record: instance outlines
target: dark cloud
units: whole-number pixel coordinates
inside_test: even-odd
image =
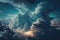
[[[33,0],[14,0],[15,3],[24,3],[33,4],[37,1]]]
[[[6,0],[4,1],[2,0],[2,2],[5,2],[9,3],[7,2],[12,3],[10,2],[22,4],[23,2],[30,10],[31,8],[31,10],[35,8],[38,3],[46,1],[49,2],[47,4],[51,6],[49,7],[54,6],[59,8],[60,6],[59,2],[60,4],[60,0]]]
[[[19,3],[20,4],[24,3],[27,7],[28,8],[31,10],[34,9],[34,8],[36,4],[36,0],[14,0],[15,3]]]

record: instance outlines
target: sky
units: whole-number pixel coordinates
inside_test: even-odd
[[[14,21],[10,20],[16,18],[17,15],[20,14],[25,14],[27,12],[30,14],[31,13],[30,17],[32,14],[33,18],[37,16],[34,15],[40,16],[36,14],[40,14],[44,13],[48,16],[49,13],[49,16],[55,18],[54,20],[53,18],[52,24],[57,22],[57,23],[60,28],[60,0],[0,0],[0,19],[6,19],[4,18],[8,19],[7,21],[4,20],[2,21],[5,21],[5,24],[8,22],[12,25],[11,26],[15,23],[12,22],[17,20],[12,20]],[[10,19],[7,18],[12,18]],[[26,20],[25,18],[24,21]],[[32,24],[33,24],[33,23],[32,22]],[[24,25],[23,24],[23,26],[24,26]]]
[[[32,13],[36,13],[34,12],[38,13],[42,12],[41,13],[46,12],[46,10],[52,10],[50,13],[49,11],[50,15],[50,16],[54,17],[59,19],[60,18],[60,1],[58,0],[0,0],[0,18],[9,17],[14,17],[15,15],[20,13],[23,14],[27,11],[31,12]],[[39,8],[38,6],[39,4]],[[38,11],[37,12],[37,10],[38,10]],[[58,18],[58,17],[59,17],[59,18]]]

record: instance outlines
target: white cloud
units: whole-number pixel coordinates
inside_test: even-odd
[[[12,3],[12,4],[19,12],[20,13],[22,14],[26,12],[26,11],[30,11],[29,10],[24,3],[20,4]]]
[[[36,14],[40,13],[42,9],[46,3],[46,2],[47,1],[38,3],[37,7],[36,7],[34,12],[32,12],[32,14]]]
[[[9,3],[15,7],[19,12],[19,13],[23,14],[27,11],[30,11],[24,3],[20,4],[21,3],[15,3],[14,0],[0,0],[0,2],[7,3]]]

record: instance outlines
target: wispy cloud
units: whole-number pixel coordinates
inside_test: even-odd
[[[8,3],[12,3],[14,1],[12,0],[0,0],[0,2]]]
[[[46,2],[47,1],[38,3],[37,7],[36,7],[34,12],[31,13],[33,14],[37,14],[41,12],[43,8],[46,3]]]
[[[25,4],[24,3],[20,4],[13,3],[12,5],[20,12],[18,13],[26,13],[24,12],[29,11]]]

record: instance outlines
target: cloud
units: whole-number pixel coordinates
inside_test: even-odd
[[[20,4],[13,3],[12,5],[20,12],[18,13],[22,13],[20,14],[27,12],[25,11],[29,11],[29,10],[24,3]]]
[[[23,14],[27,11],[30,11],[30,8],[29,10],[27,5],[26,7],[26,3],[22,2],[21,4],[19,3],[15,3],[15,0],[0,0],[0,2],[7,3],[8,3],[14,6],[19,12],[19,13]],[[19,0],[17,0],[17,1],[18,1]]]
[[[14,10],[17,10],[18,12],[13,14],[19,14],[20,13],[20,14],[24,14],[25,12],[29,11],[29,9],[27,7],[24,3],[21,4],[20,3],[14,3],[14,1],[13,0],[0,0],[0,2],[3,2],[5,4],[5,3],[8,3],[9,5],[6,5],[10,7],[10,5],[13,6],[15,9]],[[10,14],[10,9],[8,10],[7,11],[9,11]],[[9,16],[9,14],[8,15],[6,14],[8,16],[11,17],[11,16]],[[6,11],[5,8],[4,11]],[[0,14],[2,11],[0,11]],[[8,7],[7,7],[8,8]],[[13,8],[12,8],[13,9]],[[14,11],[13,11],[14,12]],[[15,11],[16,12],[16,11]]]
[[[37,7],[36,7],[34,12],[31,13],[33,14],[39,14],[42,10],[44,6],[46,3],[46,1],[38,3]]]
[[[0,2],[8,3],[12,3],[14,1],[12,0],[0,0]]]

